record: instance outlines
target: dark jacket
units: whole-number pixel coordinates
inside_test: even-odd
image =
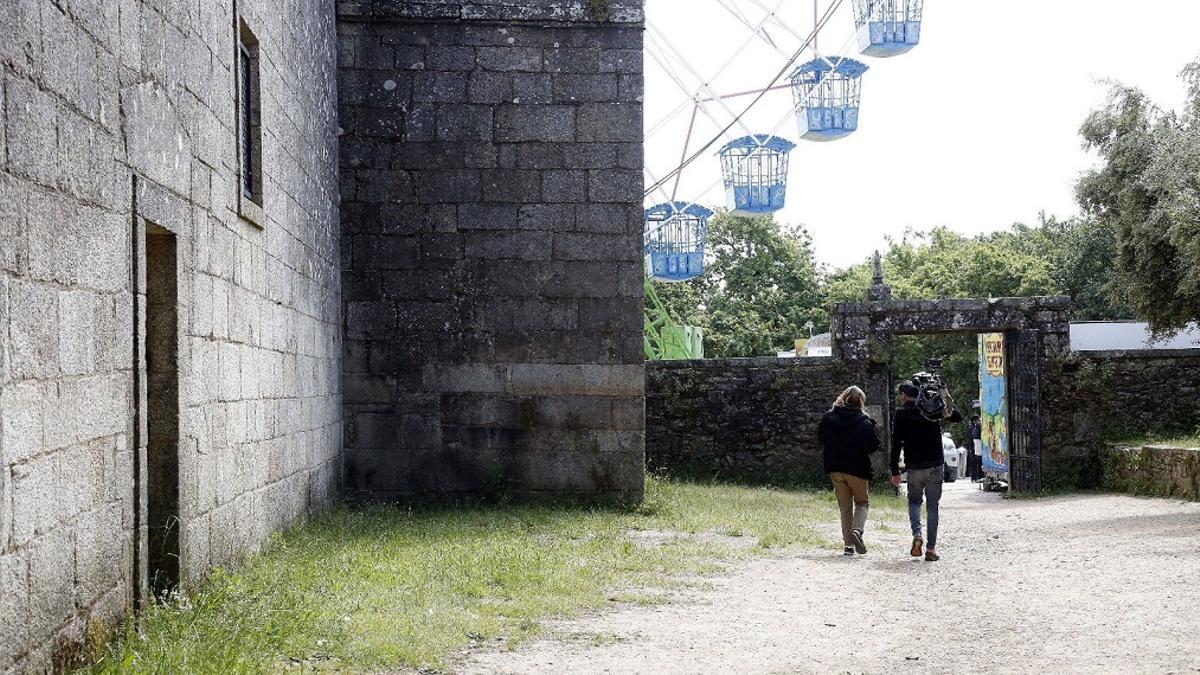
[[[872,475],[870,455],[880,449],[880,441],[875,429],[875,422],[860,410],[842,406],[836,406],[823,416],[818,427],[818,439],[823,449],[823,467],[826,473],[842,472],[869,480]]]
[[[944,464],[941,423],[937,421],[930,421],[923,416],[913,403],[909,403],[896,410],[891,431],[891,445],[890,470],[892,475],[900,475],[899,461],[902,450],[905,458],[905,470],[917,470],[938,467]],[[944,422],[959,422],[963,419],[961,413],[956,410]]]

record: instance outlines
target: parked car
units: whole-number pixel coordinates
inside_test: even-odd
[[[956,481],[959,473],[960,453],[959,449],[955,444],[949,432],[943,432],[942,441],[944,460],[944,474],[943,478],[944,482],[952,482]]]

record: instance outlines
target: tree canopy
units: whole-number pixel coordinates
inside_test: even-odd
[[[680,284],[655,283],[656,292],[678,321],[704,327],[705,354],[713,357],[767,355],[791,348],[796,338],[807,336],[806,321],[813,321],[815,332],[825,331],[833,302],[863,300],[872,277],[870,260],[831,273],[815,263],[810,236],[803,227],[782,226],[769,217],[749,218],[720,214],[710,222],[707,273],[701,278]],[[974,236],[962,235],[942,226],[926,231],[910,230],[890,242],[882,254],[885,276],[896,298],[918,299],[1069,294],[1073,298],[1075,318],[1086,320],[1129,318],[1131,314],[1110,292],[1114,276],[1115,239],[1107,224],[1099,219],[1058,219],[1042,217],[1036,226],[1017,224],[1005,230]]]
[[[770,355],[792,347],[796,338],[806,336],[805,323],[812,320],[817,331],[824,330],[828,322],[822,289],[822,273],[815,261],[810,236],[802,226],[782,226],[770,217],[739,217],[722,211],[709,222],[705,275],[697,279],[680,283],[655,282],[655,291],[666,306],[683,323],[704,328],[705,355],[716,357]]]
[[[1099,152],[1101,165],[1085,174],[1076,185],[1076,196],[1083,210],[1114,235],[1116,276],[1108,291],[1150,323],[1156,334],[1170,333],[1200,319],[1200,62],[1189,65],[1181,74],[1187,86],[1187,103],[1182,112],[1165,111],[1152,104],[1138,88],[1127,86],[1113,86],[1107,103],[1089,115],[1080,130],[1086,147]]]

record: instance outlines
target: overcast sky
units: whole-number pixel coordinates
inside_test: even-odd
[[[857,262],[910,226],[923,229],[941,224],[971,234],[1005,228],[1013,222],[1035,223],[1039,211],[1064,217],[1078,213],[1072,192],[1075,178],[1096,160],[1083,151],[1077,131],[1088,111],[1104,101],[1107,79],[1137,84],[1163,107],[1179,108],[1185,92],[1177,73],[1200,53],[1200,3],[1195,0],[1008,0],[1002,3],[977,0],[927,0],[921,44],[907,54],[886,59],[859,57],[852,36],[851,0],[846,0],[818,41],[823,54],[853,56],[867,63],[858,132],[829,143],[802,142],[792,153],[787,206],[777,217],[784,222],[805,224],[814,237],[818,259],[837,267]],[[787,59],[760,39],[738,51],[751,32],[715,0],[646,0],[649,46],[657,30],[698,74],[677,63],[675,70],[693,92],[704,78],[719,94],[764,87]],[[662,176],[679,164],[691,106],[655,131],[651,129],[690,98],[648,54],[646,61],[646,164],[649,175]],[[747,117],[746,130],[735,129],[726,140],[750,131],[797,138],[790,91],[769,92]],[[687,167],[676,197],[715,206],[723,203],[718,160],[711,151]],[[812,28],[812,4],[807,0],[723,0],[756,22],[778,4],[783,23],[802,36]],[[734,116],[714,103],[707,108],[717,121],[698,115],[692,149],[713,138]],[[801,39],[776,26],[768,32],[782,51],[793,53]],[[750,98],[729,100],[729,107],[740,112]],[[659,192],[646,199],[648,204],[667,200]],[[736,54],[722,74],[713,76]],[[833,0],[819,0],[823,9]]]

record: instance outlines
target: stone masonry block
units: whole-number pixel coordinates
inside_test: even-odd
[[[513,89],[512,102],[526,105],[541,104],[548,104],[553,102],[552,80],[551,75],[531,73],[518,73],[513,75]]]
[[[589,185],[588,192],[589,200],[593,202],[619,203],[624,204],[636,203],[642,193],[644,185],[642,171],[622,170],[595,170],[589,171]]]
[[[425,367],[423,377],[423,386],[424,390],[450,393],[473,392],[503,392],[505,388],[504,378],[505,371],[503,366],[483,364],[430,364]]]
[[[518,221],[518,206],[511,204],[463,204],[458,207],[457,216],[457,227],[461,230],[498,230],[515,229]]]
[[[598,203],[600,204],[576,204],[575,209],[575,229],[582,232],[617,234],[635,231],[640,233],[642,229],[642,215],[640,209],[623,204]]]
[[[548,260],[551,256],[551,249],[544,234],[534,231],[527,232],[465,232],[465,255],[470,258],[516,259],[527,260]]]
[[[485,70],[511,72],[540,72],[543,68],[543,57],[541,48],[531,47],[480,47],[478,51],[477,60],[479,67]]]
[[[604,102],[616,100],[618,93],[618,76],[614,74],[559,74],[554,76],[553,87],[553,95],[555,103],[574,102]]]
[[[74,610],[74,550],[72,530],[64,526],[40,537],[29,546],[29,629],[34,634],[45,635],[55,629],[69,617]]]
[[[424,72],[415,74],[413,81],[413,101],[420,103],[461,103],[467,99],[467,89],[468,79],[465,73],[453,72]]]
[[[513,364],[510,368],[510,376],[505,388],[509,393],[516,394],[553,396],[558,395],[612,396],[642,396],[644,392],[644,367],[640,365],[617,365]]]
[[[559,260],[602,261],[630,261],[640,259],[642,255],[640,236],[625,234],[617,235],[561,232],[554,235],[554,259]]]
[[[44,185],[54,185],[59,171],[56,155],[57,121],[58,110],[53,98],[48,94],[40,91],[27,82],[8,78],[5,82],[5,126],[10,170],[14,173]]]
[[[557,105],[502,105],[496,107],[496,140],[504,142],[536,141],[541,142],[561,142],[573,140],[575,135],[575,114],[573,106]]]
[[[26,214],[28,210],[28,202],[25,185],[19,182],[7,174],[0,174],[0,242],[4,242],[0,249],[0,271],[8,271],[21,275],[27,271],[28,263],[28,247],[26,239]]]
[[[438,203],[459,203],[480,201],[481,193],[481,184],[479,172],[471,170],[440,170],[420,172],[416,177],[416,198],[419,203],[427,204]]]
[[[8,318],[9,344],[9,368],[14,379],[41,378],[53,377],[59,373],[59,347],[58,294],[52,288],[39,284],[13,280],[9,285],[8,306],[12,313]]]
[[[517,202],[532,203],[540,200],[542,186],[540,172],[528,170],[485,170],[482,174],[482,196],[485,201],[492,202]]]
[[[542,200],[546,202],[563,202],[578,203],[586,200],[588,175],[586,171],[576,170],[552,170],[543,172],[542,181]]]
[[[31,194],[28,228],[29,264],[30,275],[38,279],[83,286],[102,291],[120,291],[128,288],[130,276],[129,247],[131,223],[128,215],[110,213],[96,208],[80,205],[59,195],[35,192]]]
[[[66,375],[79,375],[91,373],[95,366],[95,345],[97,341],[96,329],[100,327],[100,315],[103,308],[95,294],[85,291],[65,291],[58,294],[58,348],[62,371]]]
[[[642,105],[634,103],[592,103],[579,106],[576,120],[579,141],[588,142],[628,142],[640,138],[642,133]]]
[[[75,576],[77,580],[76,603],[84,608],[121,583],[122,547],[120,504],[110,503],[85,514],[79,521],[75,542]]]
[[[552,204],[540,203],[522,205],[519,212],[518,225],[520,229],[531,230],[569,230],[573,227],[575,214],[572,204]],[[548,172],[543,177],[543,193],[546,189]]]
[[[437,112],[437,137],[439,141],[491,141],[493,132],[492,110],[489,106],[475,105],[455,105],[440,107]]]
[[[25,557],[20,551],[7,554],[0,555],[0,589],[4,589],[0,596],[0,668],[6,668],[14,662],[18,653],[22,651],[28,638],[29,619],[28,610],[28,570]]]

